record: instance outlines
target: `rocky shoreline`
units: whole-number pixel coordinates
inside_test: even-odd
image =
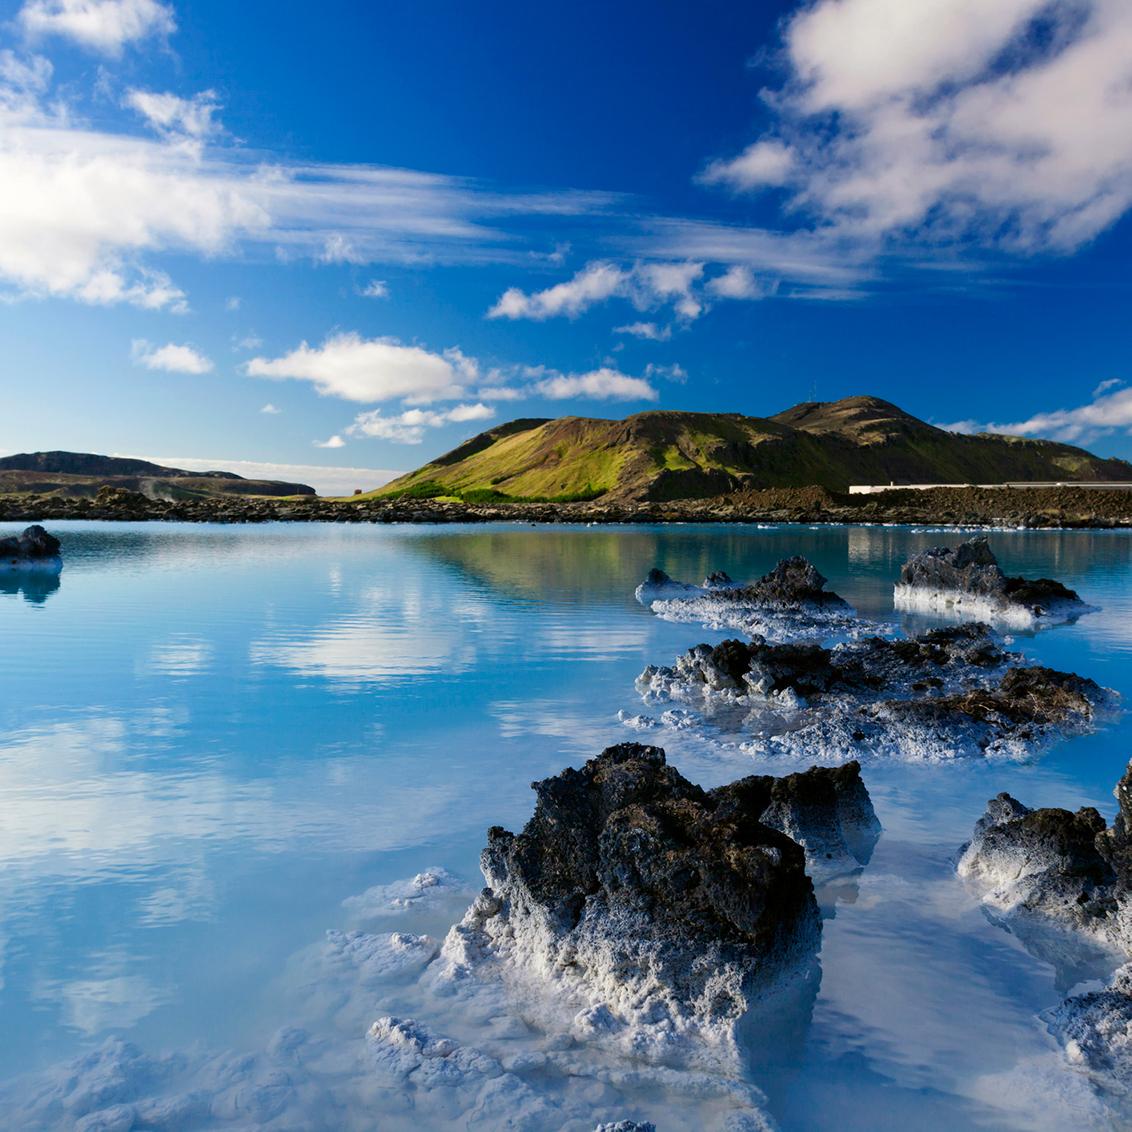
[[[814,486],[747,491],[708,499],[661,502],[603,501],[566,503],[476,504],[429,499],[372,499],[360,501],[297,497],[284,498],[235,496],[165,501],[118,488],[102,488],[96,496],[80,498],[32,494],[0,496],[0,522],[79,520],[164,521],[227,523],[298,521],[393,523],[464,523],[519,522],[555,524],[694,523],[854,523],[1043,528],[1132,528],[1132,491],[1101,490],[1078,487],[1019,489],[941,488],[927,491],[897,490],[871,495],[838,494]]]

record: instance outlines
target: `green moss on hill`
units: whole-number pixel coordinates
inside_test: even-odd
[[[969,436],[952,433],[921,421],[877,398],[855,397],[832,403],[806,402],[767,419],[725,414],[650,411],[619,420],[568,417],[551,420],[518,420],[488,431],[365,497],[458,498],[468,502],[566,502],[602,497],[610,501],[705,498],[744,488],[819,486],[843,492],[853,483],[998,483],[1010,481],[1132,481],[1132,465],[1120,460],[1100,459],[1079,448],[1050,441],[992,435]]]

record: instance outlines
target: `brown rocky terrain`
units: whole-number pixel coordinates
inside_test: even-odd
[[[612,503],[601,500],[572,503],[478,503],[412,498],[370,498],[359,502],[327,500],[316,497],[286,498],[235,496],[199,497],[167,501],[116,488],[103,488],[92,499],[33,494],[0,496],[0,521],[25,523],[55,520],[137,520],[205,522],[299,521],[448,523],[519,522],[542,523],[619,523],[712,522],[887,523],[972,526],[1118,528],[1132,526],[1132,491],[1072,487],[1015,489],[940,488],[927,491],[895,490],[872,495],[847,495],[815,487],[748,490],[708,499],[664,502]]]

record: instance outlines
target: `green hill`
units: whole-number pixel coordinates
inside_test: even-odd
[[[609,500],[663,500],[708,497],[746,488],[818,485],[842,493],[852,483],[999,483],[1009,481],[1132,481],[1132,463],[1098,458],[1079,448],[1050,441],[992,434],[958,435],[928,424],[879,399],[861,396],[834,402],[806,402],[769,418],[672,411],[649,411],[620,420],[572,417],[516,420],[483,433],[364,498],[396,496],[455,496],[471,502],[538,500],[564,501],[602,497]]]

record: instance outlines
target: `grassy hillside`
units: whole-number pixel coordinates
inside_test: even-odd
[[[1035,480],[1132,481],[1132,463],[1096,458],[1084,450],[1055,442],[994,435],[962,436],[931,426],[878,398],[855,397],[832,403],[803,403],[765,420],[740,415],[652,411],[617,420],[568,417],[549,420],[519,420],[494,428],[363,498],[402,496],[426,498],[451,496],[473,502],[516,500],[564,501],[586,499],[660,500],[709,497],[742,488],[819,486],[842,492],[852,483],[992,483]]]

